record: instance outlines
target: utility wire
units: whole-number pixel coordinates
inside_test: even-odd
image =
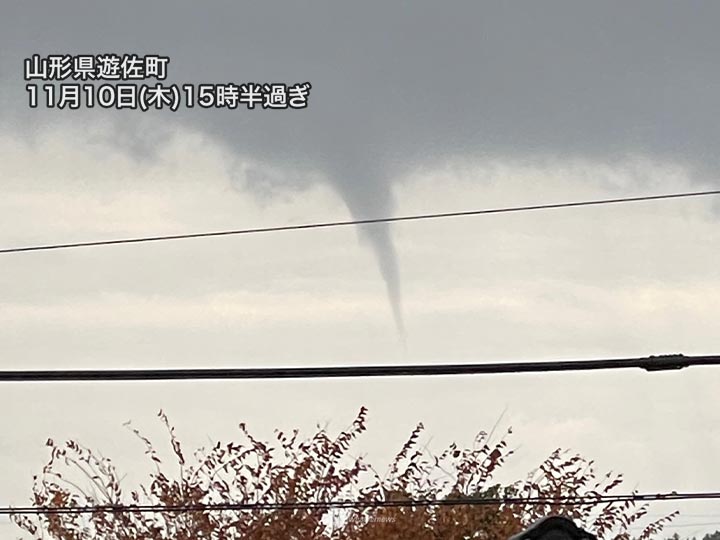
[[[714,521],[716,522],[689,523],[681,524],[668,524],[662,526],[665,528],[682,528],[703,527],[716,526],[720,525],[720,522]],[[642,526],[637,526],[633,527],[630,527],[630,530],[639,530],[645,528]],[[685,516],[683,513],[678,516],[684,518]]]
[[[681,354],[634,358],[583,360],[569,360],[534,362],[518,362],[447,364],[387,365],[307,367],[229,368],[128,369],[78,370],[0,370],[0,382],[100,381],[136,381],[262,379],[312,379],[459,375],[534,373],[620,369],[640,368],[649,371],[664,371],[696,366],[720,366],[720,355],[708,356],[686,356]]]
[[[268,503],[230,503],[175,505],[111,505],[59,506],[0,507],[0,515],[38,515],[108,513],[183,513],[194,512],[275,510],[279,511],[306,510],[430,507],[435,506],[453,507],[458,506],[521,505],[578,506],[634,502],[720,499],[720,492],[693,492],[679,493],[674,491],[667,493],[657,493],[613,495],[550,497],[523,497],[400,500],[370,501],[347,501]]]
[[[423,214],[365,219],[267,227],[194,233],[171,235],[165,235],[93,241],[38,245],[0,249],[0,254],[54,250],[89,247],[181,240],[275,232],[291,231],[384,223],[388,223],[474,216],[507,213],[582,207],[697,197],[720,195],[720,190],[705,191],[605,199],[499,208],[440,213]]]

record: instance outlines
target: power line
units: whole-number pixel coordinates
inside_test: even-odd
[[[720,519],[720,514],[701,515],[703,514],[689,514],[682,511],[681,516],[684,519],[699,519],[706,518]],[[649,517],[662,517],[662,514],[645,514]],[[720,526],[720,521],[716,523]]]
[[[686,528],[697,527],[716,526],[720,525],[720,522],[716,521],[714,522],[691,523],[681,524],[670,524],[664,525],[664,528]],[[641,526],[630,528],[635,530],[644,528]],[[681,513],[680,517],[685,517]]]
[[[679,493],[674,491],[667,493],[656,493],[588,496],[544,497],[515,497],[405,500],[363,501],[292,502],[282,503],[227,503],[176,505],[120,505],[50,506],[0,507],[0,515],[38,515],[109,513],[158,513],[162,512],[175,513],[218,511],[240,511],[273,510],[283,511],[302,510],[351,509],[426,507],[437,506],[449,507],[460,506],[517,505],[579,506],[637,502],[720,499],[720,492],[693,492]]]
[[[462,217],[507,213],[606,205],[719,195],[720,189],[711,191],[691,192],[632,197],[592,200],[476,210],[376,218],[267,227],[169,235],[165,235],[93,241],[38,245],[0,249],[0,254],[68,249],[75,248],[92,247],[180,240],[290,231],[374,224]]]
[[[720,366],[720,355],[708,356],[686,356],[681,354],[633,358],[584,360],[569,360],[534,362],[515,362],[456,364],[374,365],[311,367],[223,368],[132,369],[79,370],[0,370],[0,382],[103,381],[216,380],[245,379],[312,379],[460,375],[531,373],[564,372],[639,368],[649,371],[664,371],[696,366]]]

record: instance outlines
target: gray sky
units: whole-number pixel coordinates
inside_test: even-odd
[[[658,2],[414,3],[261,3],[129,2],[112,9],[93,2],[37,3],[7,2],[0,19],[0,246],[261,226],[363,216],[443,211],[686,190],[718,185],[718,4]],[[678,352],[716,353],[719,297],[717,205],[706,199],[373,227],[360,234],[348,229],[5,256],[0,261],[0,366],[7,368],[285,365],[579,358]],[[245,421],[267,435],[276,427],[345,426],[362,404],[371,408],[371,428],[362,449],[382,461],[398,448],[415,422],[423,420],[436,448],[490,427],[505,407],[521,452],[508,474],[520,477],[556,446],[570,447],[627,476],[629,490],[716,490],[719,483],[718,370],[699,369],[670,374],[624,373],[376,381],[137,385],[14,385],[1,388],[0,502],[22,504],[45,457],[44,440],[78,437],[136,471],[143,452],[120,424],[129,418],[157,435],[154,413],[162,406],[191,446],[231,435],[237,422]],[[104,53],[168,54],[173,82],[312,82],[310,105],[305,111],[182,111],[175,114],[27,109],[21,60],[34,53]],[[388,305],[388,294],[402,310],[406,332],[405,351]],[[720,514],[719,504],[684,505],[688,514]],[[652,512],[675,508],[658,503]]]

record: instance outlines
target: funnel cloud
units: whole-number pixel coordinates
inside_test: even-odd
[[[114,120],[129,153],[145,160],[153,142],[132,127],[149,118],[165,127],[182,126],[214,138],[240,158],[247,157],[288,171],[287,178],[294,178],[293,171],[315,171],[331,183],[355,219],[392,214],[394,185],[401,172],[454,159],[544,160],[585,158],[606,163],[639,156],[685,166],[699,183],[718,185],[720,74],[718,67],[720,4],[707,2],[688,7],[672,1],[582,3],[556,0],[539,3],[477,2],[366,2],[350,4],[327,2],[202,3],[188,1],[127,2],[109,18],[106,7],[93,2],[73,0],[61,3],[9,2],[0,21],[0,54],[5,128],[27,131],[50,122],[91,122],[102,116]],[[238,82],[312,82],[309,108],[299,111],[239,111],[181,110],[176,113],[27,110],[21,60],[32,54],[83,54],[106,52],[169,55],[169,81],[181,83]],[[398,261],[388,225],[363,228],[360,233],[371,245],[386,284],[396,324],[403,329]]]

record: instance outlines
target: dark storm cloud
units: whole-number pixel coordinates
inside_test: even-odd
[[[479,156],[520,158],[573,157],[612,160],[638,154],[679,162],[706,178],[717,169],[720,135],[719,4],[712,2],[438,2],[167,2],[6,2],[0,23],[5,119],[25,128],[59,117],[79,121],[81,114],[27,111],[20,61],[29,54],[122,52],[169,54],[171,79],[180,82],[312,82],[311,106],[305,111],[186,111],[157,115],[165,121],[182,123],[217,138],[238,154],[285,167],[290,173],[287,183],[300,182],[305,170],[321,171],[330,179],[354,216],[382,215],[393,211],[391,182],[399,170],[423,163],[455,157]],[[366,231],[376,251],[398,318],[400,293],[397,265],[388,229],[382,226]],[[148,152],[151,144],[132,128],[140,113],[122,112],[118,140],[137,156]]]

